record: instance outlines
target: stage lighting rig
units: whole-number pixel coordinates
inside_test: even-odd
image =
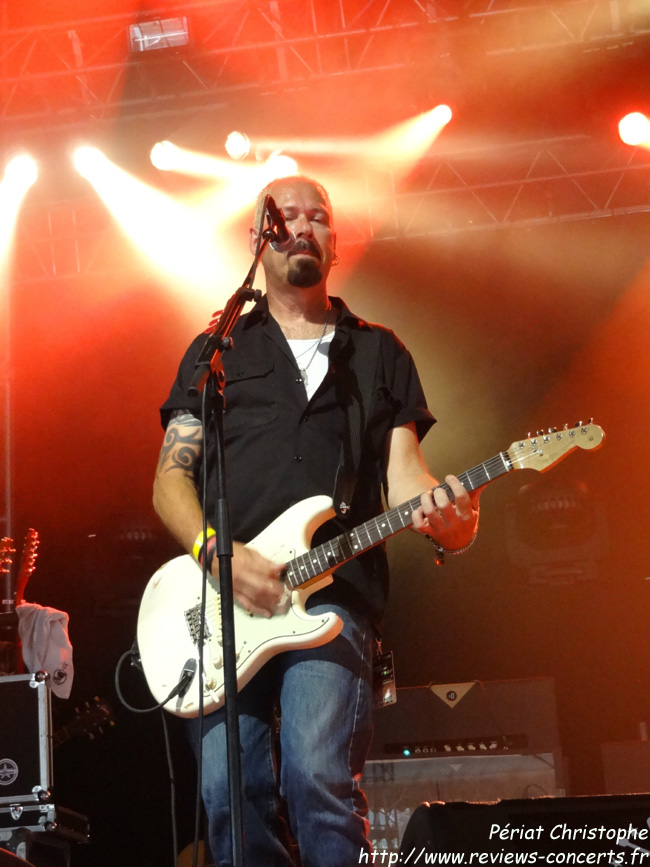
[[[133,53],[138,53],[180,48],[190,44],[190,36],[187,18],[183,16],[171,18],[144,20],[129,26],[128,31],[129,50]]]

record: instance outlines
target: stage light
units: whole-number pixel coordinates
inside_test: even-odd
[[[429,144],[452,119],[452,109],[447,105],[441,104],[428,111],[400,123],[382,132],[368,136],[283,139],[254,137],[249,145],[259,153],[273,155],[288,151],[296,154],[361,159],[365,157],[385,159],[399,158],[400,150]]]
[[[88,146],[82,146],[75,149],[73,153],[73,163],[78,172],[87,179],[101,171],[101,167],[108,162],[102,153],[98,149]]]
[[[453,114],[451,109],[448,105],[442,104],[434,108],[431,113],[431,118],[435,125],[436,125],[441,129],[451,121]]]
[[[446,105],[439,105],[430,110],[394,126],[378,136],[369,142],[369,149],[373,158],[386,160],[408,162],[413,162],[420,158],[428,149],[451,119],[452,115],[451,109]]]
[[[231,158],[235,160],[241,160],[248,156],[250,152],[250,139],[244,134],[237,131],[233,131],[228,136],[225,143],[225,147],[226,151]]]
[[[170,171],[174,169],[178,158],[177,153],[178,149],[175,145],[168,141],[162,141],[155,144],[151,151],[151,160],[153,165],[161,171]]]
[[[232,160],[221,159],[213,156],[179,147],[168,141],[162,141],[154,145],[150,155],[153,165],[160,170],[177,172],[193,177],[222,179],[232,182],[235,176],[239,177],[238,173],[242,167],[233,164]]]
[[[10,160],[5,169],[4,182],[14,187],[22,189],[25,191],[34,184],[38,177],[38,170],[37,165],[33,158],[26,154],[22,154],[17,156]]]
[[[264,185],[277,178],[295,176],[298,172],[298,163],[292,158],[279,152],[270,155],[266,161],[262,170]]]
[[[647,116],[639,112],[634,112],[628,114],[620,120],[618,128],[621,140],[626,144],[633,146],[637,146],[650,147],[650,121]]]
[[[157,19],[139,22],[128,27],[129,46],[132,53],[139,53],[154,50],[161,50],[181,47],[189,44],[190,38],[187,20],[184,16],[165,19]]]

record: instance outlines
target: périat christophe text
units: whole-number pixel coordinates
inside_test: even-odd
[[[509,823],[502,825],[494,823],[490,827],[489,838],[507,841],[524,840],[537,840],[548,839],[552,841],[611,841],[619,844],[623,841],[645,843],[650,840],[650,827],[638,828],[629,823],[627,827],[608,827],[604,825],[593,825],[571,826],[565,823],[558,823],[548,829],[541,825],[516,825]]]

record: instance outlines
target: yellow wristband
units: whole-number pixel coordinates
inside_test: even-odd
[[[205,540],[203,531],[201,531],[196,538],[193,547],[193,554],[194,558],[198,563],[201,553],[202,549],[204,545]],[[207,533],[207,539],[216,536],[216,531],[212,528],[208,528]]]

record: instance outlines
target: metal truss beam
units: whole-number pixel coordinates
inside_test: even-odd
[[[471,231],[483,231],[616,216],[650,211],[650,153],[644,150],[605,145],[582,135],[489,150],[469,151],[430,160],[420,166],[407,188],[392,197],[388,217],[386,203],[369,200],[364,230],[367,237],[386,239],[405,237],[448,235]]]
[[[483,59],[570,46],[588,52],[631,45],[650,36],[650,12],[646,4],[609,0],[559,0],[555,2],[513,2],[506,0],[307,0],[298,7],[287,0],[260,0],[241,4],[241,0],[178,0],[172,6],[148,10],[148,17],[187,16],[194,44],[186,50],[154,51],[136,55],[128,53],[126,33],[134,15],[106,15],[42,24],[9,18],[8,8],[0,35],[0,113],[5,133],[56,126],[85,124],[102,120],[196,110],[207,105],[221,105],[251,92],[296,90],[322,78],[335,83],[352,75],[411,72],[424,56],[430,73],[431,63],[463,62],[468,52]]]

